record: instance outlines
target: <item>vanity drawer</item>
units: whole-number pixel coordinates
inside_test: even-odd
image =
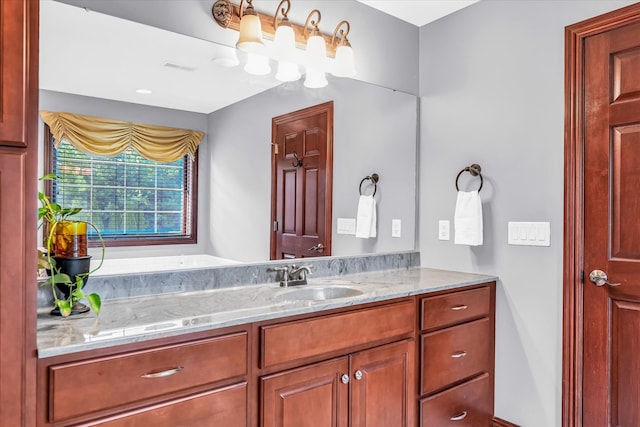
[[[326,354],[342,350],[347,351],[355,346],[372,343],[397,337],[403,337],[413,333],[415,329],[416,320],[415,311],[415,303],[411,301],[405,301],[397,303],[366,309],[267,326],[261,328],[262,347],[261,362],[263,368],[297,360]]]
[[[239,427],[247,425],[247,383],[242,383],[220,389],[208,391],[154,406],[122,415],[115,418],[111,418],[107,421],[98,421],[87,424],[91,426],[114,427],[161,426],[174,426],[203,427],[220,426]]]
[[[124,405],[130,405],[170,393],[247,375],[247,349],[248,341],[247,332],[243,332],[214,338],[119,355],[57,365],[49,367],[49,420],[54,422],[71,418]]]
[[[465,291],[454,292],[432,297],[422,299],[421,316],[421,329],[426,330],[454,324],[475,318],[488,315],[490,311],[491,292],[489,286]]]
[[[421,400],[420,405],[420,411],[421,427],[461,427],[465,426],[469,427],[488,426],[490,421],[493,409],[491,405],[491,393],[489,375],[485,373],[479,377],[443,392]]]
[[[422,335],[421,340],[422,369],[421,376],[421,394],[429,393],[443,388],[451,384],[481,373],[490,371],[491,347],[493,345],[491,325],[488,317],[471,322],[451,327]]]

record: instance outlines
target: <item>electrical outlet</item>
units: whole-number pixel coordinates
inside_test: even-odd
[[[401,220],[399,219],[392,219],[392,237],[396,238],[400,238],[401,236]]]
[[[356,218],[337,218],[337,234],[355,235],[356,231]]]
[[[450,240],[450,221],[446,220],[440,220],[438,226],[438,236],[439,240]]]

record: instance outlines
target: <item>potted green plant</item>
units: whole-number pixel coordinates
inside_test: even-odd
[[[80,221],[70,218],[81,212],[82,208],[63,208],[57,203],[53,203],[44,192],[39,192],[38,197],[41,205],[38,209],[39,228],[44,228],[44,251],[39,250],[38,257],[38,269],[45,269],[49,274],[43,284],[51,286],[54,302],[52,314],[66,317],[72,315],[86,312],[90,309],[98,314],[101,307],[101,297],[95,293],[85,294],[83,289],[88,279],[89,275],[101,267],[103,262],[105,245],[99,230],[91,223],[87,221]],[[102,245],[101,257],[99,265],[91,271],[90,264],[91,257],[87,252],[87,231],[88,227],[92,228],[96,233]],[[58,179],[56,174],[47,174],[38,179],[42,181]],[[82,300],[87,300],[89,307],[81,303]]]

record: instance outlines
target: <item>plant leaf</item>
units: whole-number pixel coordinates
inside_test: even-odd
[[[92,310],[98,315],[100,311],[101,307],[101,299],[99,295],[95,293],[94,293],[87,295],[87,300]]]
[[[70,276],[66,274],[62,273],[55,273],[51,279],[52,283],[67,284],[71,284],[72,282]]]
[[[77,300],[81,300],[85,298],[85,295],[81,288],[76,288],[71,294],[71,296],[75,298]]]
[[[66,300],[57,300],[55,303],[58,307],[62,316],[64,317],[68,317],[71,313],[72,309],[70,302]]]
[[[53,173],[48,173],[50,174],[46,174],[40,177],[39,180],[43,181],[46,180],[53,180],[58,178],[58,176],[57,175]]]

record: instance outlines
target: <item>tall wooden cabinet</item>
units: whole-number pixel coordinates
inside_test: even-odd
[[[37,130],[38,81],[38,38],[39,0],[2,0],[0,6],[0,258],[0,426],[35,426],[35,354],[36,274]]]

